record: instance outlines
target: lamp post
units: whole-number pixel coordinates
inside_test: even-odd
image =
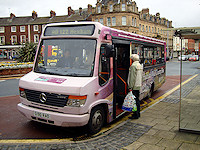
[[[169,37],[169,31],[167,31],[167,56],[169,56],[169,51],[168,47],[169,43],[168,41]],[[167,28],[169,28],[169,20],[167,23]]]

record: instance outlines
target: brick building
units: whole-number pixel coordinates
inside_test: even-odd
[[[79,8],[79,10],[74,10],[70,7],[68,7],[68,14],[63,16],[56,16],[56,12],[52,11],[51,9],[50,14],[48,17],[38,17],[38,16],[37,12],[33,11],[31,16],[22,17],[18,17],[11,13],[9,17],[4,18],[0,18],[0,58],[12,58],[16,53],[17,48],[21,47],[25,42],[31,42],[38,43],[43,28],[46,24],[51,23],[61,22],[80,21],[91,21],[92,6],[88,4],[88,8],[85,9]]]

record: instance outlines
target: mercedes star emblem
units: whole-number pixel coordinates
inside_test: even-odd
[[[40,96],[40,101],[43,103],[45,103],[47,99],[47,97],[45,93],[41,93]]]

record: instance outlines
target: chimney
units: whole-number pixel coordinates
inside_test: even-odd
[[[37,18],[37,12],[33,11],[32,12],[32,18],[35,19]]]
[[[80,6],[79,11],[79,15],[82,15],[82,8]]]
[[[56,15],[55,11],[51,10],[50,13],[50,18],[52,18],[56,16]]]
[[[68,16],[72,16],[70,15],[75,14],[75,11],[70,7],[72,6],[68,7]]]
[[[160,18],[160,13],[156,13],[156,17]]]
[[[16,18],[15,14],[11,13],[10,12],[10,17],[11,21],[15,16]]]
[[[142,9],[142,14],[149,14],[149,8],[144,8],[146,9]]]
[[[88,4],[88,14],[92,13],[92,5]]]

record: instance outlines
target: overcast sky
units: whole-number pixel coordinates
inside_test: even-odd
[[[144,8],[149,8],[151,14],[155,15],[158,12],[160,12],[161,17],[165,17],[167,19],[171,20],[173,23],[173,27],[200,27],[200,0],[135,0],[140,11]],[[0,12],[0,17],[9,17],[10,13],[15,13],[16,17],[23,16],[31,16],[33,10],[37,11],[38,17],[49,16],[51,10],[55,11],[57,16],[62,15],[66,15],[68,6],[70,6],[75,10],[79,8],[79,7],[86,8],[88,4],[91,4],[94,8],[97,0],[0,0],[1,7]]]

